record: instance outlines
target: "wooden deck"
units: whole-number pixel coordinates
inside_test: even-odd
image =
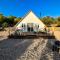
[[[13,37],[18,38],[25,38],[23,39],[28,38],[30,39],[31,38],[36,38],[40,37],[52,39],[55,39],[54,35],[49,34],[44,32],[35,33],[29,32],[22,32],[24,33],[20,33],[17,35],[18,34],[13,34],[8,37],[10,37],[15,38]]]

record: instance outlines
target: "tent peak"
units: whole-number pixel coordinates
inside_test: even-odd
[[[31,10],[26,14],[33,13],[33,11]]]

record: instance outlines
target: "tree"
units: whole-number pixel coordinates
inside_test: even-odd
[[[17,17],[13,16],[9,16],[8,19],[9,26],[13,26],[14,24],[14,19]]]
[[[22,20],[21,18],[17,18],[13,20],[15,21],[14,22],[15,24]]]
[[[5,27],[8,27],[8,23],[6,22],[5,21],[2,25],[3,30]]]
[[[4,17],[3,14],[0,14],[0,23],[1,25],[4,21]]]
[[[42,20],[47,26],[51,26],[49,25],[53,24],[54,18],[53,18],[49,16],[42,18]]]
[[[58,17],[57,20],[57,26],[60,27],[60,17]]]
[[[60,17],[58,17],[57,20],[58,21],[60,22]]]

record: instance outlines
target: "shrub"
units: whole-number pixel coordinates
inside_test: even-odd
[[[8,26],[8,23],[6,22],[5,21],[2,25],[2,27],[3,29]]]

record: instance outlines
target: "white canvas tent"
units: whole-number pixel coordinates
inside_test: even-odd
[[[17,23],[16,25],[16,29],[18,29],[22,31],[23,32],[37,32],[41,30],[44,30],[45,26],[45,24],[34,14],[31,10],[22,20],[22,21]]]

